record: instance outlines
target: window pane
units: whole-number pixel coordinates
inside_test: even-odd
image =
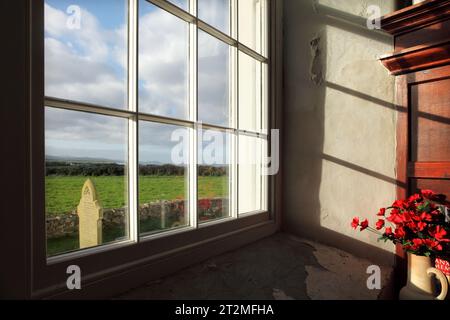
[[[244,135],[239,135],[239,142],[238,182],[239,206],[239,214],[247,213],[262,210],[262,177],[261,173],[262,153],[263,143],[258,138]]]
[[[145,1],[140,0],[139,47],[139,108],[140,112],[155,114],[175,118],[188,119],[188,108],[188,24],[182,20],[167,12]]]
[[[230,33],[230,0],[198,0],[198,17],[205,22],[225,33],[228,34]]]
[[[95,1],[81,0],[67,1],[45,0],[45,95],[48,96],[117,108],[127,108],[127,99],[127,4],[127,0],[99,0]]]
[[[244,53],[239,52],[239,129],[251,131],[259,132],[261,128],[261,63]]]
[[[188,178],[189,140],[189,130],[185,127],[141,121],[139,125],[139,203],[140,233],[142,234],[170,229],[189,225],[188,206],[189,191]]]
[[[230,49],[228,45],[200,30],[198,32],[199,40],[198,57],[198,115],[199,121],[222,126],[229,126],[230,113],[229,100],[229,84],[230,76],[229,71]]]
[[[262,2],[265,0],[238,0],[238,38],[240,42],[252,49],[260,53],[262,48],[261,41],[261,23]]]
[[[167,0],[170,2],[174,4],[182,9],[186,11],[188,11],[188,6],[189,0]]]
[[[128,121],[124,119],[81,112],[62,110],[47,107],[45,111],[46,202],[47,250],[49,256],[121,240],[128,238],[127,155],[127,142]]]
[[[200,223],[227,217],[230,216],[230,192],[231,188],[230,169],[230,134],[214,130],[199,130],[198,135],[198,193],[198,218]]]

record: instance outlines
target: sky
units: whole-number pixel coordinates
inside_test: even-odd
[[[45,92],[47,96],[68,99],[122,109],[127,106],[127,34],[126,0],[45,0]],[[140,0],[139,28],[139,108],[143,112],[186,119],[188,107],[188,27],[187,23],[145,1]],[[127,121],[119,118],[46,108],[46,154],[51,156],[103,158],[124,162],[126,158]],[[220,125],[228,125],[228,91],[229,47],[208,35],[200,33],[199,40],[201,47],[199,51],[199,117],[202,121]],[[142,124],[140,132],[140,162],[170,163],[172,148],[180,142],[171,140],[172,131],[177,128],[167,125]],[[199,16],[225,32],[228,28],[229,0],[199,0]],[[176,4],[186,9],[186,0],[172,0]]]

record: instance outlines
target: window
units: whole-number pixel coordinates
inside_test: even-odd
[[[45,175],[47,256],[52,257],[68,253],[123,243],[138,243],[147,239],[224,223],[267,210],[267,179],[262,174],[262,161],[268,150],[268,115],[267,0],[72,0],[45,0]]]

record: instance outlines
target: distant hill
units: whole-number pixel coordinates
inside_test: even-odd
[[[49,162],[65,162],[86,163],[122,163],[122,161],[114,160],[113,159],[86,157],[68,157],[58,156],[46,155],[45,160]]]
[[[51,156],[46,158],[46,176],[120,176],[125,174],[126,168],[124,164],[110,159],[88,158],[72,158]],[[139,163],[139,175],[146,175],[169,176],[181,176],[186,174],[186,167],[169,164],[153,163]],[[227,166],[198,166],[198,175],[203,176],[222,176],[227,174]]]
[[[74,163],[78,163],[101,164],[122,164],[123,166],[123,161],[116,160],[112,159],[101,158],[87,157],[68,157],[60,156],[46,155],[45,160],[48,162],[55,162]],[[163,165],[164,163],[156,161],[151,161],[149,162],[141,162],[141,164],[146,165]]]

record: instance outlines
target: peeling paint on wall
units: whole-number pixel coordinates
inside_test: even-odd
[[[318,34],[310,41],[311,59],[310,74],[310,78],[313,83],[317,85],[321,85],[323,81],[323,70],[321,60],[321,56],[322,52],[320,46],[321,42],[321,38]]]

